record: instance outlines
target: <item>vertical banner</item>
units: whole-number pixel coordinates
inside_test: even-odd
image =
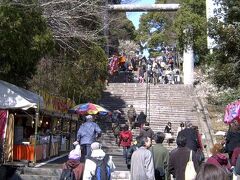
[[[13,154],[14,138],[14,116],[13,114],[9,114],[8,117],[6,132],[5,142],[4,153],[5,151],[4,161],[6,162],[13,161]]]
[[[3,141],[4,137],[5,139],[6,132],[6,128],[8,115],[8,111],[6,110],[0,110],[0,141]]]
[[[210,18],[216,17],[219,21],[223,22],[224,20],[224,15],[225,13],[222,7],[222,0],[206,0],[206,14],[207,20],[208,22]],[[212,49],[216,46],[216,42],[213,40],[215,39],[213,39],[208,36],[207,39],[207,43],[208,49]]]
[[[3,161],[4,155],[4,148],[3,150],[4,144],[4,139],[6,135],[7,120],[8,116],[8,111],[6,110],[0,110],[0,163],[4,162]]]

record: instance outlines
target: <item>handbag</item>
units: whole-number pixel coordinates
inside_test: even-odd
[[[194,164],[192,160],[192,151],[191,149],[189,157],[189,161],[187,163],[185,170],[185,180],[195,180],[197,174],[195,170]]]

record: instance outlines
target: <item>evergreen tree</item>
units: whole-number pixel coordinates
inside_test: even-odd
[[[221,22],[214,18],[211,19],[209,25],[209,34],[215,41],[217,46],[216,46],[212,55],[209,55],[209,61],[214,69],[212,78],[213,78],[215,84],[219,87],[228,87],[237,88],[240,84],[240,60],[239,62],[240,56],[240,13],[239,8],[240,10],[240,5],[239,1],[226,0],[223,4],[224,10],[225,8],[224,22]]]
[[[43,17],[40,9],[32,4],[30,5],[22,6],[19,4],[11,4],[7,2],[0,4],[0,65],[0,79],[2,79],[21,86],[25,86],[28,79],[32,77],[36,69],[36,65],[41,57],[42,57],[52,49],[53,45],[52,35]]]
[[[176,12],[149,12],[147,13],[142,15],[140,19],[140,23],[137,38],[137,40],[142,41],[148,41],[148,48],[150,48],[150,56],[154,56],[155,57],[161,54],[159,50],[160,50],[162,46],[168,45],[172,45],[175,43],[176,37],[172,26],[175,16]],[[156,3],[174,3],[177,1],[170,1],[157,0]]]

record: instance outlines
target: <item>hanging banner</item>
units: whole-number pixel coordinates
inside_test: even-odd
[[[8,110],[0,110],[0,142],[1,140],[2,142],[5,137],[6,133],[6,129],[8,114]]]
[[[51,95],[50,94],[45,92],[42,92],[40,93],[43,98],[44,102],[44,109],[52,112],[67,113],[69,109],[76,105],[75,104],[74,100],[73,102],[70,98],[59,97]]]

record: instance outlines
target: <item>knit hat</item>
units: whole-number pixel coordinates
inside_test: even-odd
[[[74,147],[76,148],[72,150],[69,154],[68,158],[72,160],[80,160],[81,155],[81,151],[80,146],[79,144]]]
[[[96,142],[95,142],[91,144],[91,148],[92,150],[96,150],[101,149],[101,147],[100,143]]]

